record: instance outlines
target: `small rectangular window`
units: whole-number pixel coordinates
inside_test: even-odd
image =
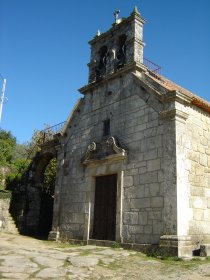
[[[106,136],[110,135],[110,119],[108,119],[103,122],[104,124],[104,128],[103,135]]]

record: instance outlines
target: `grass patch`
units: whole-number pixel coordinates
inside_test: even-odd
[[[75,247],[79,247],[82,246],[78,244],[74,244],[67,242],[61,242],[46,240],[42,240],[42,242],[46,245],[48,245],[55,248],[55,249],[58,248],[70,248]]]
[[[4,277],[2,272],[0,272],[0,279],[9,279],[6,277]]]
[[[92,252],[93,254],[93,251],[88,249],[84,250],[83,250],[79,252],[80,256],[87,256],[91,254]]]
[[[30,273],[30,278],[28,279],[36,279],[36,275],[42,270],[45,268],[47,268],[47,266],[42,265],[35,261],[33,257],[30,257],[29,260],[33,263],[37,264],[37,266],[38,266],[36,271],[34,271],[31,275]]]
[[[115,261],[112,262],[107,265],[107,269],[108,268],[112,270],[117,270],[121,268],[122,268],[122,264],[120,264]]]
[[[196,257],[194,258],[192,258],[191,262],[200,262],[202,260],[200,258]]]
[[[64,269],[66,267],[68,267],[73,264],[71,262],[69,259],[70,258],[66,258],[63,265]]]
[[[117,242],[113,242],[111,246],[112,248],[116,249],[121,248],[121,245]]]
[[[120,264],[115,261],[108,263],[103,262],[103,260],[99,259],[98,264],[98,265],[111,270],[117,270],[121,268],[122,268],[122,264]]]
[[[105,263],[100,259],[99,258],[98,264],[99,266],[103,266],[104,268]]]

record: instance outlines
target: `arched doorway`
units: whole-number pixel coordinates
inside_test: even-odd
[[[41,185],[40,194],[40,199],[39,216],[38,235],[42,238],[46,240],[52,228],[53,210],[54,198],[54,194],[56,175],[56,170],[57,162],[55,158],[52,158],[46,166],[44,170],[43,171],[43,181]]]
[[[54,198],[54,191],[55,185],[57,164],[56,155],[56,151],[54,147],[46,146],[46,148],[37,153],[32,162],[30,168],[28,172],[27,181],[27,187],[25,213],[25,233],[32,236],[35,236],[42,239],[47,239],[50,232],[52,228],[53,210]]]

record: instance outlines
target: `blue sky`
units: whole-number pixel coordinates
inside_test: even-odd
[[[120,17],[128,17],[136,4],[142,16],[146,21],[144,32],[144,41],[146,45],[144,52],[144,56],[162,67],[162,74],[191,91],[210,101],[210,34],[209,30],[210,22],[210,0],[143,0],[139,1],[127,0],[108,0],[104,1],[88,0],[0,0],[0,74],[7,79],[6,94],[8,101],[5,105],[4,103],[2,121],[0,125],[2,129],[10,130],[20,143],[29,141],[35,129],[44,129],[44,124],[53,125],[66,120],[73,106],[80,96],[77,89],[87,84],[87,66],[90,56],[88,41],[93,38],[98,29],[103,32],[110,28],[114,20],[113,13],[115,9],[120,9]],[[0,88],[4,82],[0,79]]]

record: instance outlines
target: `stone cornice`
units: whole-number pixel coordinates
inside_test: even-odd
[[[111,35],[119,29],[122,28],[122,25],[126,25],[135,19],[136,20],[142,24],[146,23],[145,22],[145,21],[138,13],[134,12],[127,18],[123,18],[121,22],[117,24],[114,23],[112,27],[107,31],[98,36],[96,35],[93,39],[88,42],[91,46],[92,45],[101,40]]]
[[[172,109],[170,110],[166,110],[159,112],[160,118],[165,120],[169,120],[174,119],[178,120],[182,122],[185,122],[187,119],[189,115],[189,114],[186,113],[177,109]]]
[[[117,77],[123,74],[134,71],[138,70],[138,71],[142,72],[146,72],[147,70],[147,68],[142,64],[134,62],[127,64],[124,67],[117,71],[113,73],[111,73],[105,76],[105,77],[98,81],[91,83],[90,83],[79,89],[79,92],[83,94],[86,94],[88,91],[93,89]]]
[[[179,91],[175,90],[168,92],[167,95],[163,95],[163,101],[164,103],[168,103],[176,101],[181,103],[184,104],[191,104],[193,99],[193,97],[191,97]]]

